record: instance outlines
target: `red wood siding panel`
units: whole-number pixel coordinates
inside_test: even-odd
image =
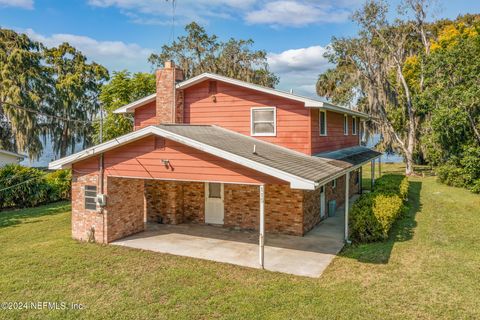
[[[352,117],[348,115],[348,135],[344,135],[343,123],[344,119],[344,114],[327,111],[327,136],[319,136],[319,110],[312,109],[311,126],[312,154],[315,154],[326,151],[330,151],[359,145],[359,136],[358,132],[359,122],[357,122],[357,135],[352,135]]]
[[[214,124],[250,136],[250,111],[252,107],[273,106],[277,107],[277,135],[273,137],[254,137],[259,139],[277,144],[310,155],[310,129],[309,111],[302,103],[236,86],[217,81],[217,94],[209,94],[209,81],[204,81],[198,84],[186,89],[184,93],[184,122],[191,124]]]
[[[285,184],[285,182],[226,160],[217,157],[170,140],[165,140],[163,144],[156,140],[163,138],[150,136],[104,153],[105,174],[111,176],[115,176],[190,181],[212,181],[236,183],[252,183]],[[169,168],[162,164],[162,159],[168,159],[170,163]]]
[[[99,159],[96,155],[95,157],[89,158],[73,164],[72,167],[72,171],[79,176],[87,175],[96,173],[98,171],[99,163]]]
[[[146,105],[135,109],[134,120],[134,130],[137,130],[150,125],[154,125],[157,124],[156,115],[156,103],[157,102],[153,101]]]

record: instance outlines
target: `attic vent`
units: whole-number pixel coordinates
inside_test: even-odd
[[[217,92],[217,82],[215,81],[209,81],[209,94],[216,94]]]

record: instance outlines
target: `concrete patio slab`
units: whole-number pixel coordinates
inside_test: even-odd
[[[217,226],[188,224],[172,225],[165,225],[149,225],[146,231],[116,241],[111,244],[153,251],[197,258],[255,268],[260,268],[258,254],[258,233],[253,231],[239,231]],[[266,234],[265,257],[265,269],[295,275],[313,277],[319,277],[344,245],[344,217],[343,208],[337,208],[336,215],[323,221],[303,237],[273,234]]]

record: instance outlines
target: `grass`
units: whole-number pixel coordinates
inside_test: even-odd
[[[81,303],[86,307],[82,310],[0,310],[0,319],[76,319],[107,318],[122,319],[260,318],[397,319],[467,319],[480,318],[480,306],[478,302],[480,254],[480,197],[467,191],[438,184],[433,176],[411,178],[411,188],[409,196],[409,213],[394,226],[390,239],[386,242],[347,247],[333,262],[320,279],[311,279],[217,263],[120,247],[76,242],[70,238],[70,217],[68,203],[57,203],[33,209],[0,212],[0,301],[49,301]],[[403,169],[397,165],[382,165],[384,171],[398,171]]]

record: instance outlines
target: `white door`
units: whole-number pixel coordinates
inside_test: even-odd
[[[221,183],[205,183],[205,223],[212,224],[224,224],[224,185]]]
[[[325,209],[325,188],[326,187],[322,186],[320,188],[320,215],[322,219],[325,217],[326,210]]]

